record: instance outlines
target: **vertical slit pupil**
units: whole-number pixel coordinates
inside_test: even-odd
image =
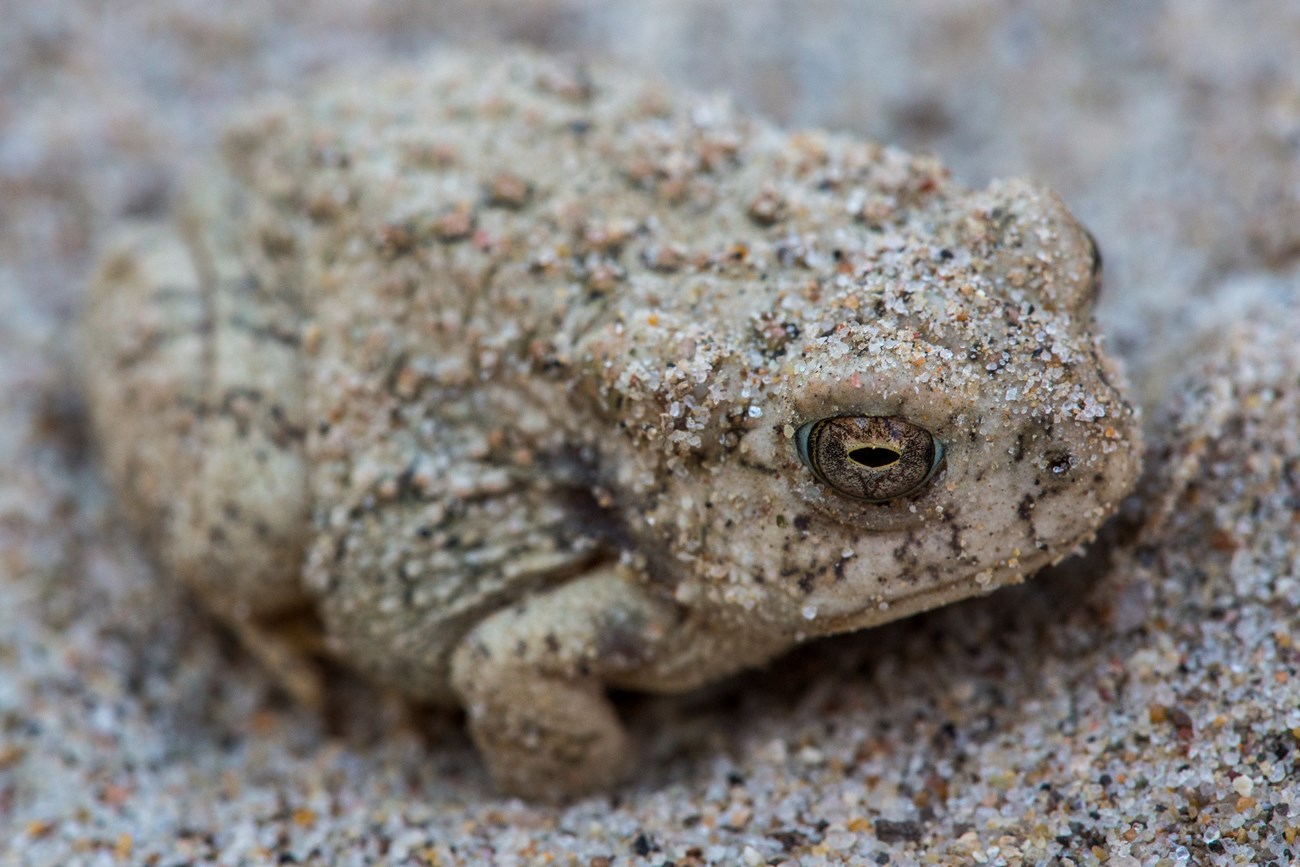
[[[900,452],[889,448],[869,446],[865,446],[854,449],[848,453],[848,457],[851,461],[870,468],[883,468],[897,462],[900,458]]]

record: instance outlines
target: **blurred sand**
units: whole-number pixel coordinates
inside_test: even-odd
[[[1049,863],[1148,865],[1291,863],[1300,858],[1300,575],[1299,352],[1300,230],[1300,7],[1285,2],[1088,4],[961,2],[757,2],[315,3],[80,2],[0,0],[0,600],[0,863],[816,864]],[[224,112],[263,89],[301,90],[315,73],[337,64],[499,37],[619,59],[697,89],[721,89],[784,123],[836,127],[939,154],[966,181],[1029,173],[1056,187],[1102,243],[1108,279],[1100,318],[1149,407],[1154,473],[1128,519],[1089,555],[1027,585],[867,633],[815,645],[759,673],[683,699],[628,698],[624,706],[650,757],[637,783],[613,795],[554,810],[494,798],[456,719],[409,713],[343,677],[329,720],[288,707],[261,672],[181,593],[157,580],[113,518],[88,456],[72,373],[79,288],[107,227],[124,217],[160,213],[181,175],[207,153]]]

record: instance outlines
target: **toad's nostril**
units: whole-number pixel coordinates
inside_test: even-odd
[[[1073,457],[1068,453],[1060,453],[1048,456],[1048,469],[1054,475],[1059,476],[1068,472],[1072,469],[1074,461]]]

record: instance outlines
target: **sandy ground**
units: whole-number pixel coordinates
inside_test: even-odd
[[[1300,463],[1300,353],[1293,345],[1300,330],[1300,7],[1285,2],[1088,4],[963,2],[541,3],[313,3],[309,12],[271,2],[0,2],[0,831],[3,864],[948,864],[1288,864],[1300,861]],[[615,57],[696,88],[722,89],[783,123],[827,125],[937,153],[971,184],[1002,174],[1032,174],[1056,187],[1102,242],[1108,283],[1100,318],[1146,405],[1153,444],[1150,478],[1126,515],[1089,554],[1026,585],[868,633],[816,644],[761,672],[682,699],[627,698],[623,706],[648,755],[646,771],[618,793],[555,809],[495,798],[456,718],[409,712],[341,675],[327,718],[300,712],[184,594],[158,579],[119,526],[94,470],[73,377],[77,302],[96,247],[114,221],[161,212],[185,169],[203,158],[225,113],[255,91],[303,89],[313,74],[337,64],[496,37]]]

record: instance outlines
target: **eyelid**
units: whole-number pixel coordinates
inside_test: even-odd
[[[811,431],[817,420],[805,423],[797,428],[795,434],[795,440],[796,450],[801,459],[809,469],[815,471],[811,464],[811,459],[808,451]]]

